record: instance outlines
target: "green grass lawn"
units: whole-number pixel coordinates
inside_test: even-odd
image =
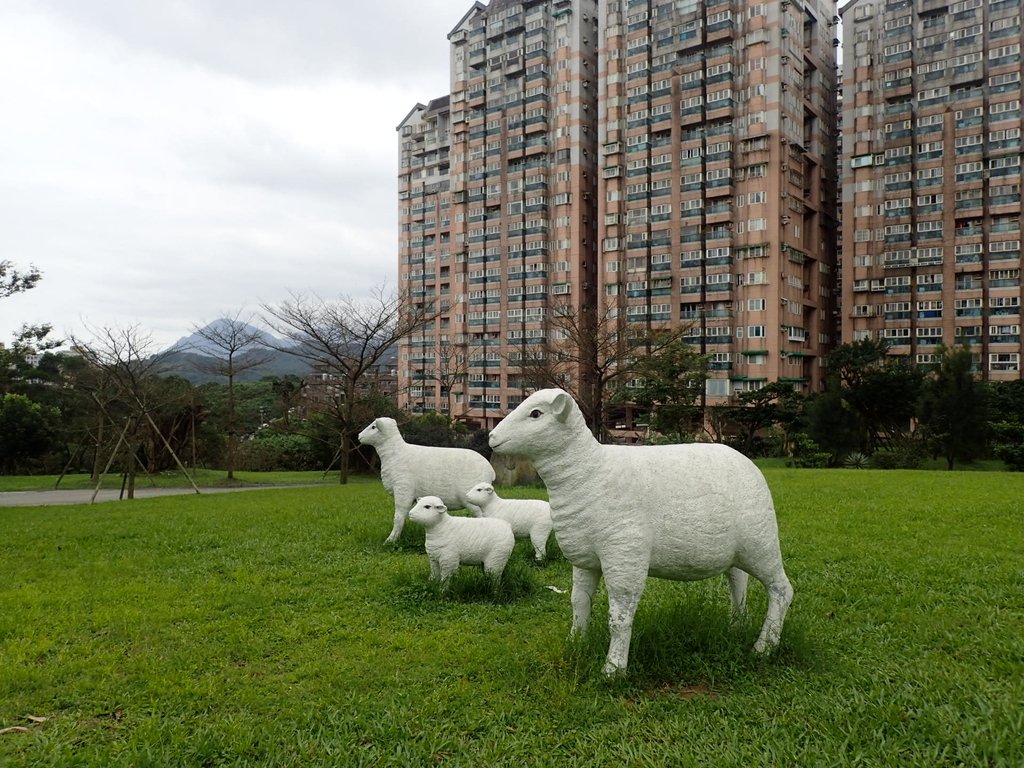
[[[448,596],[428,585],[422,531],[411,524],[397,550],[382,545],[390,527],[389,499],[376,482],[77,506],[0,509],[0,765],[7,766],[928,766],[1020,766],[1024,745],[1024,474],[767,469],[776,500],[786,565],[797,592],[778,654],[764,660],[749,651],[764,611],[763,589],[751,581],[751,626],[731,631],[724,579],[686,585],[650,580],[636,622],[628,678],[607,682],[600,673],[607,641],[606,603],[598,601],[591,633],[582,643],[568,643],[570,568],[556,551],[545,568],[533,567],[528,541],[519,543],[504,583],[495,590],[477,572],[463,568]]]
[[[334,484],[338,484],[338,472],[324,473],[320,471],[284,471],[256,472],[236,471],[234,480],[229,482],[225,470],[213,469],[195,469],[189,471],[198,487],[224,487],[229,486]],[[93,489],[96,483],[86,474],[70,474],[60,478],[56,475],[34,475],[0,476],[0,492]],[[136,479],[136,488],[159,487],[186,487],[190,484],[184,474],[179,471],[168,471],[150,475],[139,473]],[[102,488],[117,489],[122,486],[122,478],[119,473],[104,475]],[[371,478],[358,476],[352,482],[370,482]]]

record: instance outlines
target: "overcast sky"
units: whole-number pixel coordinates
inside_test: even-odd
[[[187,334],[194,325],[288,297],[289,292],[355,296],[384,281],[394,287],[397,270],[397,149],[395,127],[414,104],[448,93],[448,33],[473,3],[461,0],[163,0],[2,0],[0,16],[0,259],[38,267],[45,276],[35,289],[0,301],[0,341],[7,341],[22,323],[52,323],[57,333],[89,336],[87,328],[141,326],[162,346]]]

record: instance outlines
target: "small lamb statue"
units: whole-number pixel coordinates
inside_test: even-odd
[[[490,483],[478,483],[466,493],[467,500],[480,508],[484,517],[502,519],[509,523],[516,538],[529,538],[534,546],[536,560],[541,563],[545,558],[547,541],[553,526],[549,502],[538,499],[507,499],[499,497]]]
[[[358,436],[359,444],[374,446],[381,461],[381,481],[394,500],[393,527],[385,543],[395,543],[400,538],[408,512],[418,497],[431,494],[440,498],[451,508],[466,508],[479,517],[479,509],[471,505],[465,498],[465,490],[480,482],[492,482],[495,476],[492,466],[481,454],[469,449],[412,445],[405,442],[394,419],[383,417],[374,420]]]
[[[430,577],[446,585],[460,564],[480,564],[487,575],[497,578],[501,576],[514,547],[515,540],[510,526],[505,520],[484,518],[454,517],[447,514],[447,508],[439,497],[426,496],[419,499],[409,513],[411,520],[424,526],[426,531],[425,548],[430,564]]]
[[[607,585],[611,641],[603,671],[609,675],[623,674],[627,668],[633,618],[648,576],[689,581],[727,573],[734,616],[744,615],[748,573],[764,583],[768,596],[768,613],[754,647],[760,653],[776,647],[794,593],[783,567],[773,502],[763,475],[749,459],[724,444],[633,446],[602,445],[593,437],[571,395],[560,389],[544,389],[530,395],[490,432],[489,443],[496,453],[529,458],[548,489],[555,536],[562,551],[573,567],[572,634],[584,633],[591,614],[593,596],[602,574]]]

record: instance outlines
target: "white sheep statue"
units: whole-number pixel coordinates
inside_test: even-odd
[[[603,671],[609,675],[623,674],[627,668],[633,618],[648,575],[675,580],[698,580],[727,573],[734,617],[744,616],[748,573],[764,583],[768,596],[768,613],[754,647],[756,652],[766,652],[776,647],[794,593],[783,567],[773,502],[765,478],[750,460],[727,446],[716,444],[645,446],[602,445],[593,437],[571,395],[560,389],[544,389],[529,396],[491,431],[488,442],[495,452],[529,458],[547,487],[556,540],[573,567],[572,606],[572,635],[584,633],[590,617],[594,592],[603,573],[608,593],[611,641]]]
[[[501,576],[514,547],[515,539],[511,528],[506,521],[494,518],[453,517],[447,514],[447,508],[439,497],[426,496],[419,499],[416,504],[409,512],[409,519],[424,526],[426,532],[425,547],[430,564],[430,577],[446,585],[460,564],[480,564],[487,575],[497,578]]]
[[[436,495],[450,508],[466,508],[479,517],[480,511],[466,500],[465,491],[477,483],[494,481],[495,473],[488,460],[475,451],[469,449],[412,445],[404,440],[394,419],[381,416],[372,422],[358,435],[359,444],[374,446],[380,459],[382,484],[394,499],[393,527],[385,543],[395,543],[400,538],[408,512],[419,496]]]
[[[547,541],[553,527],[549,502],[539,499],[508,499],[499,497],[490,483],[478,483],[466,493],[467,500],[480,508],[484,517],[502,519],[509,523],[516,538],[521,539],[529,538],[534,548],[536,561],[543,561],[546,555]]]

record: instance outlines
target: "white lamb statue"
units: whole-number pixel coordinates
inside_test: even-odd
[[[425,548],[430,564],[431,579],[438,580],[445,586],[460,564],[480,564],[488,575],[497,578],[501,576],[514,547],[515,540],[510,525],[505,520],[484,518],[454,517],[447,514],[447,508],[439,497],[426,496],[420,499],[408,513],[411,520],[424,526],[426,531]]]
[[[359,443],[373,446],[377,451],[381,464],[381,481],[394,500],[393,527],[385,543],[395,543],[400,538],[408,512],[419,496],[433,495],[439,497],[451,508],[466,508],[479,517],[480,511],[466,500],[465,491],[477,483],[494,481],[495,473],[487,459],[475,451],[468,449],[412,445],[404,440],[394,419],[383,417],[374,420],[358,436]]]
[[[516,538],[529,538],[534,546],[536,561],[543,561],[545,557],[547,541],[553,526],[549,502],[539,499],[508,499],[499,497],[490,483],[479,483],[469,490],[466,495],[467,500],[480,508],[484,517],[502,519],[509,523]]]
[[[572,634],[584,633],[591,613],[593,594],[603,573],[607,587],[611,641],[603,671],[610,676],[626,672],[633,618],[648,575],[675,580],[697,580],[727,573],[734,615],[744,615],[748,573],[764,583],[768,596],[768,613],[754,647],[760,653],[776,647],[794,593],[783,567],[773,502],[763,475],[747,457],[721,444],[697,444],[635,447],[602,445],[593,437],[572,397],[561,389],[545,389],[532,394],[491,431],[489,441],[494,452],[529,458],[547,486],[556,540],[573,567]]]

